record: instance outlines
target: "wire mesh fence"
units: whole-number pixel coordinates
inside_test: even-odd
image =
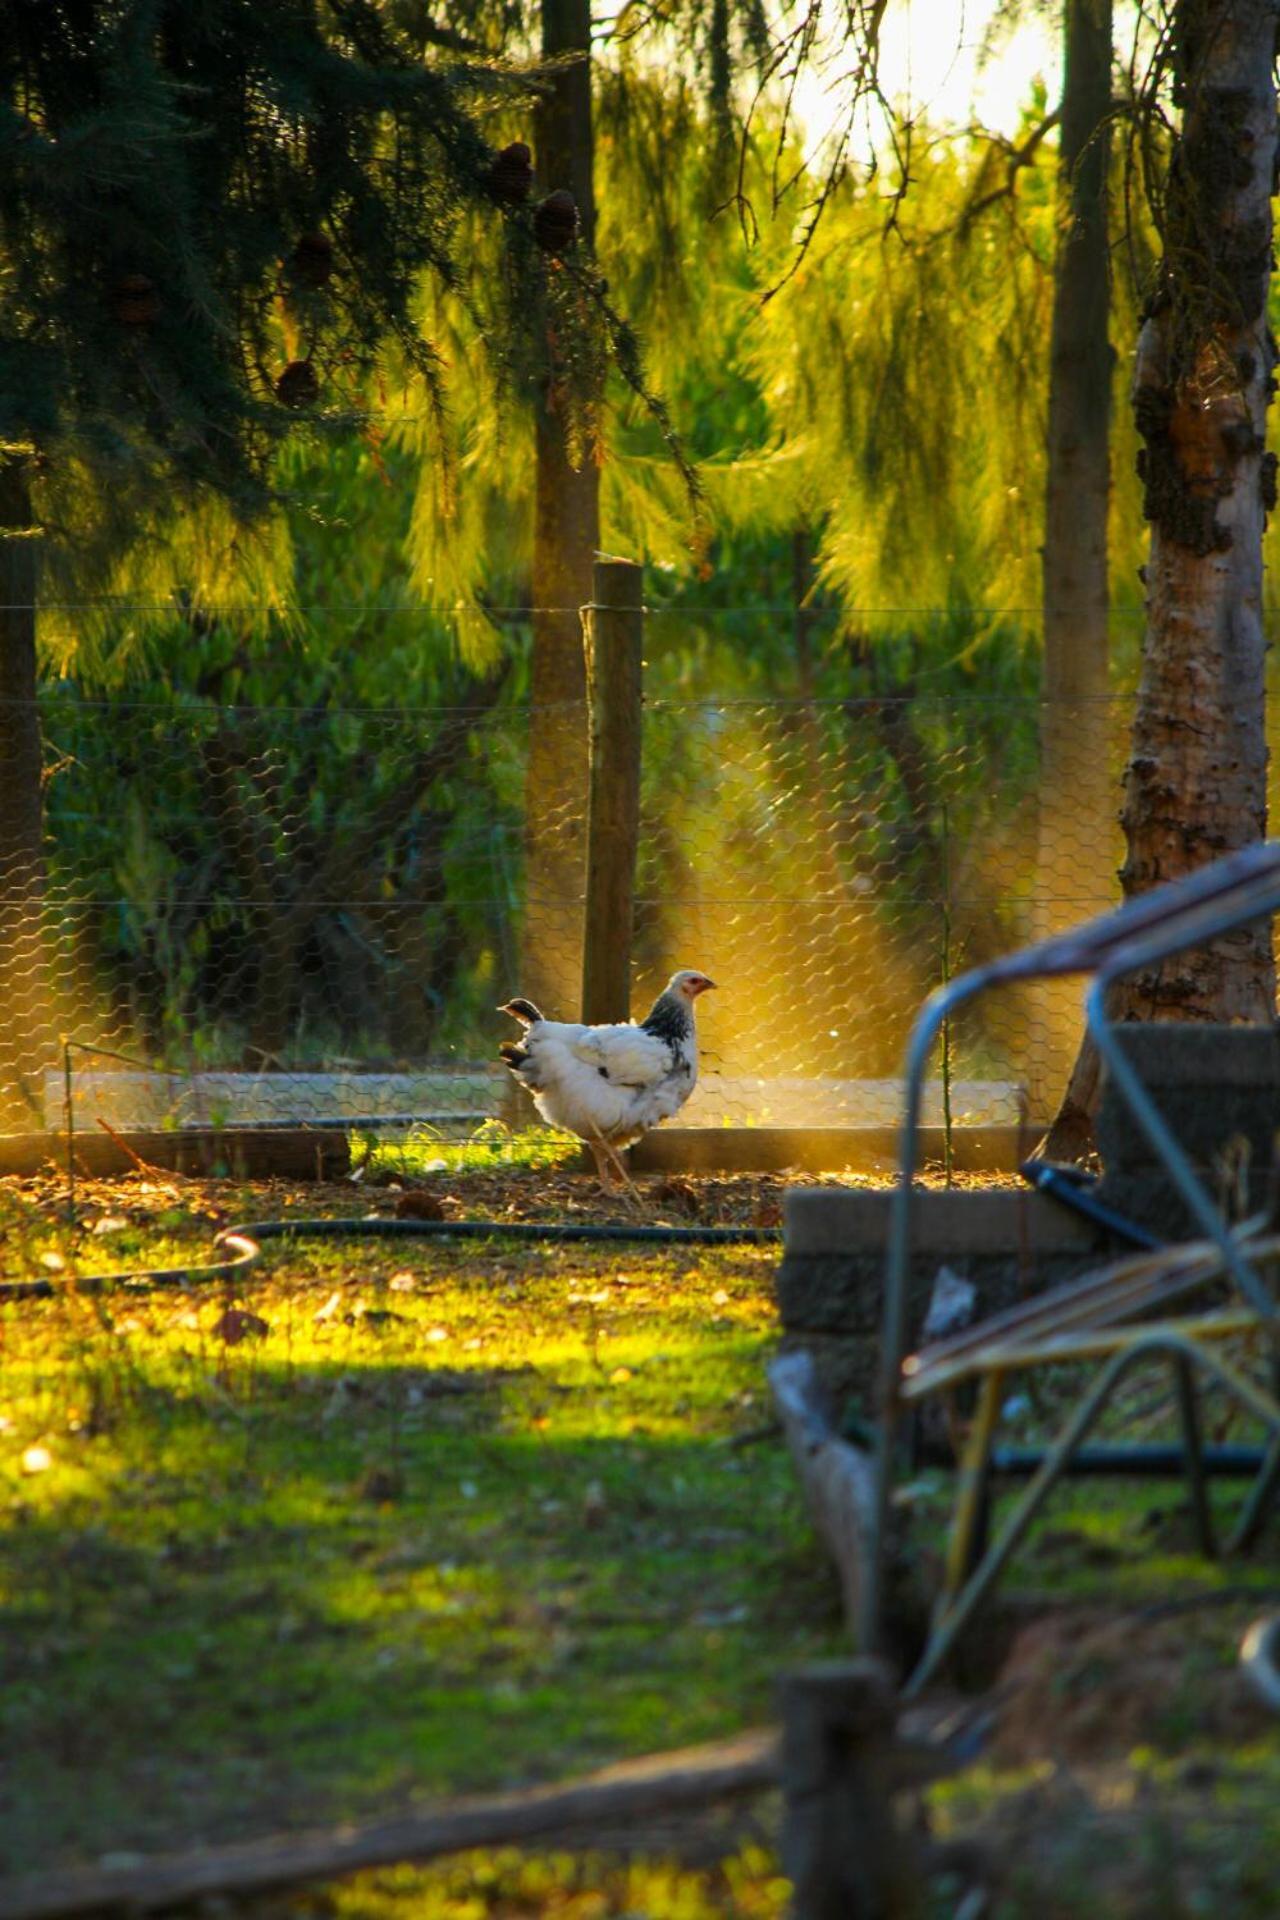
[[[576,1017],[580,989],[586,716],[577,706],[535,709],[488,698],[414,709],[221,705],[177,698],[89,700],[62,683],[39,702],[45,760],[43,873],[7,882],[0,952],[7,1007],[0,1048],[0,1125],[9,1132],[61,1126],[68,1089],[77,1126],[125,1129],[193,1125],[469,1125],[513,1109],[494,1049],[507,1030],[496,1003],[520,991],[559,1017]],[[651,693],[644,708],[641,825],[632,947],[637,1011],[677,965],[705,969],[721,989],[701,1004],[702,1080],[683,1117],[693,1125],[853,1127],[894,1121],[904,1037],[923,994],[961,968],[1106,906],[1115,895],[1116,813],[1130,703],[1121,699],[1052,714],[1029,696],[721,694],[684,676],[676,690]],[[946,1036],[925,1120],[991,1124],[1048,1111],[1076,1044],[1078,994],[1059,990],[985,1005]],[[525,793],[531,739],[552,729],[562,747],[560,789]],[[1043,793],[1042,764],[1054,727],[1076,752],[1077,778],[1058,796]]]

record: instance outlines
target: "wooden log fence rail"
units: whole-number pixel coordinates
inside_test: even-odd
[[[0,1882],[2,1920],[86,1920],[87,1916],[151,1914],[218,1897],[261,1895],[400,1864],[421,1864],[482,1848],[551,1844],[585,1846],[658,1818],[705,1809],[782,1789],[783,1862],[795,1882],[794,1920],[897,1920],[911,1912],[921,1869],[893,1816],[892,1795],[947,1776],[965,1763],[964,1753],[943,1741],[899,1727],[891,1678],[879,1663],[857,1660],[820,1664],[785,1676],[781,1690],[783,1730],[754,1729],[726,1741],[648,1756],[567,1782],[459,1800],[380,1822],[278,1835],[223,1846],[74,1867]]]

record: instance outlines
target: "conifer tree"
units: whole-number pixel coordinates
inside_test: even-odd
[[[424,273],[468,296],[469,262],[457,244],[463,211],[480,205],[525,239],[531,216],[504,196],[478,110],[528,93],[512,72],[479,57],[425,55],[378,0],[71,0],[10,0],[0,46],[0,492],[6,610],[0,617],[0,986],[0,1079],[25,1088],[22,1119],[30,1125],[50,1037],[40,976],[41,867],[38,726],[34,704],[37,573],[73,602],[110,583],[122,552],[146,543],[161,549],[181,515],[211,504],[231,547],[272,507],[274,452],[289,433],[358,420],[372,371],[389,344],[416,370],[433,405],[443,403],[439,365],[416,323],[415,294]],[[519,323],[509,313],[486,329],[502,349]]]

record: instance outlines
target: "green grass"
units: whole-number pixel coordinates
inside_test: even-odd
[[[453,1174],[529,1171],[567,1167],[582,1154],[582,1145],[576,1136],[540,1126],[514,1131],[497,1119],[480,1124],[462,1141],[430,1127],[417,1127],[403,1134],[379,1135],[354,1131],[350,1139],[353,1164],[367,1163],[367,1172],[397,1178],[414,1178],[442,1172]]]
[[[620,1757],[716,1736],[770,1717],[780,1670],[842,1648],[835,1588],[780,1444],[749,1442],[768,1417],[762,1366],[776,1339],[772,1249],[601,1249],[494,1242],[272,1243],[238,1294],[216,1285],[158,1294],[61,1292],[57,1300],[0,1303],[0,1874],[386,1813],[416,1800],[562,1777]],[[1280,1752],[1266,1737],[1233,1751],[1205,1703],[1218,1699],[1247,1608],[1187,1614],[1149,1715],[1129,1704],[1141,1740],[1107,1755],[1104,1770],[992,1758],[932,1795],[935,1832],[987,1834],[1010,1868],[991,1912],[1001,1920],[1267,1913],[1280,1839]],[[254,1919],[481,1920],[554,1913],[564,1920],[776,1920],[786,1906],[769,1817],[756,1833],[727,1830],[714,1866],[492,1853],[253,1905]],[[4,1274],[60,1278],[207,1258],[214,1227],[241,1218],[391,1205],[387,1191],[240,1188],[156,1176],[84,1188],[80,1220],[67,1221],[58,1182],[0,1185]],[[1147,1644],[1143,1608],[1248,1580],[1275,1589],[1274,1541],[1250,1570],[1207,1565],[1190,1554],[1180,1488],[1080,1482],[1062,1489],[1019,1557],[1007,1589],[1132,1614],[1134,1654]],[[591,1182],[483,1156],[526,1151],[495,1136],[417,1174],[466,1214],[510,1204],[514,1218],[597,1204]],[[1126,1643],[1071,1658],[1071,1635],[1046,1706],[1046,1754],[1069,1719],[1128,1680]],[[918,1493],[918,1532],[936,1546],[950,1505],[946,1475],[928,1475]],[[751,1196],[700,1182],[699,1206],[750,1218]],[[222,1315],[235,1304],[262,1316],[268,1331],[229,1343]],[[953,1915],[964,1890],[937,1884],[927,1918]],[[1224,1486],[1213,1497],[1224,1519],[1240,1492]],[[1186,1766],[1208,1764],[1211,1780],[1190,1786]]]
[[[724,1444],[761,1420],[762,1360],[774,1337],[768,1249],[706,1255],[372,1244],[273,1249],[239,1299],[269,1324],[267,1335],[227,1345],[217,1327],[230,1299],[218,1288],[143,1296],[75,1294],[0,1308],[5,1363],[0,1415],[0,1751],[0,1838],[4,1869],[382,1811],[405,1798],[561,1776],[612,1758],[714,1736],[768,1715],[778,1665],[835,1644],[831,1593],[779,1448]],[[76,1271],[188,1258],[207,1236],[161,1210],[154,1228],[130,1226],[75,1246],[55,1219],[25,1220],[26,1263],[60,1249]]]

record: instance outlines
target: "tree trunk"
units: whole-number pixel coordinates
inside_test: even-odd
[[[1275,347],[1267,325],[1277,133],[1273,65],[1280,0],[1183,0],[1175,20],[1175,51],[1184,92],[1183,125],[1170,165],[1162,279],[1139,336],[1133,392],[1136,419],[1146,443],[1140,462],[1151,534],[1144,660],[1122,811],[1127,848],[1122,877],[1126,898],[1187,873],[1266,834],[1266,784],[1262,538],[1266,514],[1275,502],[1275,456],[1265,453],[1265,431]],[[1121,984],[1118,1017],[1270,1022],[1275,1015],[1275,974],[1269,924],[1243,930]]]
[[[526,774],[525,893],[520,989],[552,1016],[574,1017],[580,995],[587,766],[586,687],[580,608],[590,599],[594,556],[599,544],[598,471],[589,454],[578,469],[570,461],[563,415],[554,406],[554,373],[551,369],[536,415],[536,488],[533,570],[533,639],[530,698],[533,707]],[[591,249],[594,237],[589,0],[542,0],[542,53],[549,60],[580,52],[582,59],[558,69],[535,113],[536,166],[540,193],[563,188],[573,194],[580,220],[579,246]]]
[[[1111,97],[1112,0],[1066,0],[1059,186],[1061,231],[1057,254],[1051,334],[1043,584],[1042,752],[1035,935],[1043,939],[1108,906],[1115,898],[1116,804],[1111,784],[1108,658],[1108,549],[1110,380],[1107,175]],[[1079,983],[1047,982],[1036,997],[1036,1033],[1027,1060],[1032,1111],[1043,1114],[1058,1092],[1079,1044],[1082,1021]]]
[[[52,1031],[43,925],[45,882],[42,809],[42,746],[36,698],[36,608],[38,552],[25,458],[11,455],[0,461],[0,1128],[26,1130],[43,1124],[43,1069],[52,1062]]]
[[[1275,498],[1275,457],[1265,452],[1265,424],[1275,350],[1266,322],[1272,243],[1271,193],[1276,155],[1276,104],[1272,72],[1279,0],[1181,0],[1172,40],[1184,122],[1170,164],[1161,274],[1138,340],[1133,388],[1134,413],[1145,443],[1139,462],[1151,535],[1143,666],[1124,787],[1124,896],[1133,897],[1263,836],[1266,826],[1262,532]],[[1118,984],[1111,1006],[1115,1018],[1271,1022],[1275,1012],[1275,976],[1269,925],[1235,934]],[[1053,1156],[1087,1145],[1098,1092],[1096,1061],[1085,1047],[1047,1149]]]

